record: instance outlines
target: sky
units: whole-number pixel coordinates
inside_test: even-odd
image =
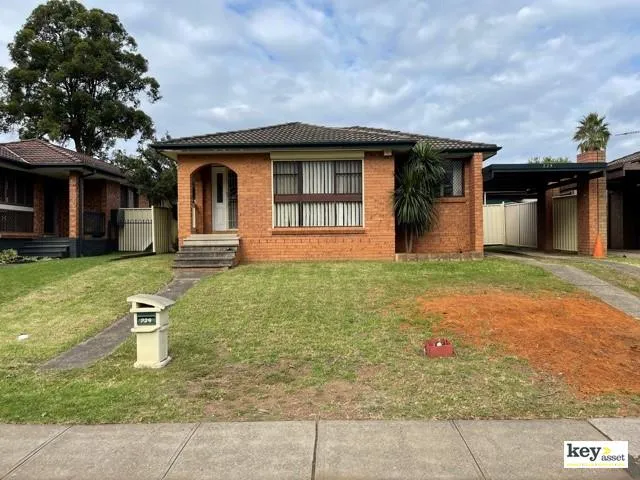
[[[362,125],[499,144],[504,148],[491,161],[501,163],[525,162],[532,156],[566,156],[574,161],[577,147],[571,140],[579,119],[593,110],[606,116],[613,134],[640,129],[640,0],[389,0],[86,0],[84,5],[114,12],[138,42],[138,51],[148,59],[150,72],[160,83],[162,100],[143,108],[154,119],[158,133],[167,132],[176,137],[263,126],[294,121],[333,126]],[[6,47],[38,2],[30,0],[0,0],[0,65],[11,66]],[[612,136],[607,155],[609,160],[640,150],[640,135]],[[135,140],[120,145],[135,151]],[[11,133],[0,140],[17,137]]]

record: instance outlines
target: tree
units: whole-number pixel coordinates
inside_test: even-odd
[[[440,153],[427,143],[423,142],[415,145],[411,152],[408,161],[400,168],[396,178],[396,184],[393,201],[397,227],[404,232],[405,242],[405,251],[410,254],[413,250],[414,239],[423,235],[430,230],[437,220],[437,214],[435,206],[445,174]]]
[[[581,119],[575,133],[573,140],[578,142],[578,148],[581,152],[605,150],[611,135],[604,117],[600,117],[597,113],[590,113]]]
[[[177,204],[177,173],[176,162],[172,159],[166,157],[150,146],[152,142],[145,145],[141,144],[138,148],[137,155],[128,155],[122,151],[117,151],[114,156],[113,162],[124,172],[130,182],[139,189],[140,193],[146,195],[152,205],[159,205],[165,201],[169,202],[172,206]],[[168,140],[171,138],[167,135],[160,140]]]
[[[556,157],[547,156],[543,157],[531,157],[528,161],[529,164],[564,164],[569,163],[568,157]]]
[[[147,75],[148,67],[146,59],[137,52],[137,43],[127,32],[116,15],[97,9],[87,9],[76,0],[51,0],[34,9],[9,46],[10,57],[14,66],[0,75],[0,126],[3,130],[18,129],[21,138],[45,138],[64,143],[73,139],[76,151],[91,155],[99,155],[114,145],[117,139],[129,139],[139,134],[144,138],[153,136],[153,121],[139,108],[142,96],[152,103],[160,99],[158,81]]]

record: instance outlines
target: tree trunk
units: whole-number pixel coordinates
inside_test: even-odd
[[[405,229],[405,253],[412,253],[413,247],[413,231],[409,227]]]

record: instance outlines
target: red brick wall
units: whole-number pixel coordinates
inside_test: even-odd
[[[464,197],[456,197],[442,198],[437,206],[438,221],[428,233],[414,242],[414,253],[463,253],[470,252],[483,253],[483,198],[482,163],[483,157],[481,153],[477,153],[465,162],[464,171]],[[398,252],[404,252],[404,235],[398,232]]]
[[[391,199],[394,179],[394,158],[385,157],[380,153],[366,153],[364,165],[364,194],[365,228],[357,228],[283,229],[273,229],[272,224],[272,192],[271,163],[268,154],[210,155],[185,155],[179,157],[178,172],[178,199],[179,237],[181,242],[191,234],[191,175],[200,167],[214,163],[226,166],[238,174],[238,231],[241,241],[239,256],[241,261],[328,259],[393,259],[395,251],[395,230]],[[205,201],[197,201],[206,206]],[[199,174],[209,169],[202,169]],[[201,198],[198,190],[197,199]]]
[[[138,203],[138,207],[141,208],[148,208],[151,206],[149,200],[147,196],[143,194],[140,194],[139,196]]]
[[[80,208],[79,210],[80,202],[80,184],[82,181],[81,175],[75,172],[71,172],[69,176],[69,238],[79,238],[80,234]]]
[[[105,188],[105,180],[89,180],[85,179],[84,182],[83,196],[84,204],[84,211],[89,212],[103,212],[103,200]]]

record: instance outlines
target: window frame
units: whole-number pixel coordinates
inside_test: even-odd
[[[297,159],[292,158],[280,159],[272,159],[271,166],[272,208],[272,229],[305,229],[309,230],[326,229],[343,229],[348,230],[363,229],[365,225],[364,182],[364,158],[304,158]],[[301,193],[303,189],[303,162],[333,162],[333,186],[336,190],[338,176],[355,175],[359,176],[360,193],[349,194],[339,193],[326,194],[308,193]],[[361,216],[359,225],[319,226],[303,226],[303,203],[343,203],[341,202],[361,203]],[[298,204],[298,226],[276,226],[275,206],[282,203]],[[292,194],[278,194],[276,178],[277,175],[296,177],[296,189],[298,193]],[[337,162],[360,162],[360,171],[353,173],[343,172],[337,173]],[[296,165],[296,173],[276,174],[276,167],[277,163],[292,163]]]
[[[0,203],[6,211],[11,207],[18,207],[11,210],[26,209],[31,209],[22,211],[33,211],[34,201],[35,184],[31,177],[20,172],[15,172],[9,169],[0,169],[0,181],[2,184],[0,191]],[[13,198],[9,198],[9,193],[11,193]]]
[[[447,199],[449,198],[458,199],[466,197],[465,190],[465,173],[467,162],[467,160],[460,158],[453,158],[449,159],[443,159],[443,163],[456,163],[460,164],[461,168],[461,194],[457,195],[453,193],[449,195],[445,194],[446,183],[445,183],[444,179],[442,183],[441,182],[440,191],[438,197],[440,199]],[[452,191],[453,189],[453,178],[452,180]]]

